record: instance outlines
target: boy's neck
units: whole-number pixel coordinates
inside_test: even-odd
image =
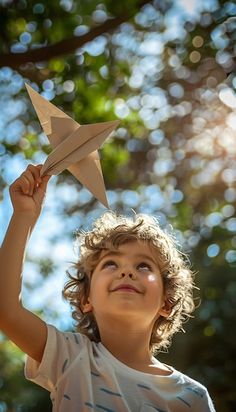
[[[140,326],[141,322],[136,322],[132,323],[128,321],[122,321],[119,319],[105,319],[99,322],[97,318],[97,323],[98,325],[102,344],[116,359],[128,366],[139,371],[155,375],[170,375],[172,372],[167,366],[156,360],[154,361],[151,353],[149,349],[149,345],[152,329],[151,325],[147,325],[142,328]],[[135,327],[134,325],[139,325],[139,328]]]
[[[127,331],[121,334],[119,330],[118,330],[113,328],[112,333],[102,330],[100,331],[101,339],[102,343],[106,348],[115,358],[129,367],[138,371],[150,374],[156,375],[167,376],[171,374],[172,372],[169,367],[156,360],[153,362],[152,355],[149,350],[149,339],[147,339],[147,333],[142,333],[142,331]]]
[[[119,360],[124,363],[128,364],[147,365],[151,363],[152,356],[149,350],[149,344],[151,333],[148,329],[136,329],[131,325],[123,324],[120,322],[114,322],[114,320],[110,326],[106,320],[105,325],[100,323],[99,326],[101,341],[108,351]]]

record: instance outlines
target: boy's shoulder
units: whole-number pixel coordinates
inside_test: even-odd
[[[186,374],[175,369],[175,368],[171,367],[173,372],[171,376],[172,376],[172,385],[169,386],[175,393],[176,398],[183,402],[186,405],[190,407],[191,404],[198,405],[196,410],[201,410],[201,412],[215,412],[215,408],[212,400],[210,396],[207,388],[203,384]]]
[[[181,384],[181,383],[187,388],[189,388],[189,390],[196,391],[201,396],[205,395],[208,392],[206,387],[201,383],[188,375],[180,371],[175,369],[176,368],[171,367],[172,371],[173,369],[174,374],[178,380],[179,383]]]
[[[47,325],[48,333],[49,337],[50,335],[57,339],[62,340],[65,342],[77,345],[80,343],[87,343],[91,342],[89,338],[86,335],[76,331],[70,330],[69,331],[65,330],[60,330],[56,327],[54,325],[48,324]]]

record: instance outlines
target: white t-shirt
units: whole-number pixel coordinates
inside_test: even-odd
[[[153,375],[135,370],[120,362],[100,343],[91,342],[87,337],[79,333],[65,332],[58,331],[55,327],[48,325],[48,335],[45,349],[41,364],[28,357],[26,358],[25,377],[50,391],[53,408],[53,412],[152,412],[211,412],[215,411],[213,404],[205,387],[194,380],[172,368],[172,372],[169,376]]]

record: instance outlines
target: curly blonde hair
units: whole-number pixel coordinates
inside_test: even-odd
[[[77,232],[77,239],[80,245],[80,257],[77,263],[72,266],[75,271],[74,275],[67,271],[70,280],[65,285],[62,293],[64,298],[69,301],[73,309],[72,316],[76,321],[77,331],[86,335],[90,340],[100,342],[100,336],[97,324],[93,312],[83,313],[83,306],[87,301],[90,289],[90,280],[93,272],[99,260],[100,255],[103,250],[113,250],[125,243],[138,240],[145,242],[152,246],[163,280],[165,298],[170,304],[172,309],[170,315],[167,317],[160,316],[154,324],[149,345],[150,352],[153,354],[157,351],[166,350],[170,344],[173,334],[181,330],[183,331],[182,325],[188,319],[195,308],[193,296],[194,282],[194,275],[190,268],[185,255],[177,249],[174,237],[163,231],[156,218],[143,214],[134,214],[133,219],[108,211],[95,221],[92,230],[88,232]]]

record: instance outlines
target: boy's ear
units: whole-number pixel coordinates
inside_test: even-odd
[[[165,300],[159,312],[159,316],[160,315],[164,317],[166,317],[170,316],[172,310],[172,306],[170,302],[167,300]]]
[[[93,307],[92,306],[91,301],[90,303],[89,297],[84,305],[83,303],[83,313],[86,313],[91,312]]]

